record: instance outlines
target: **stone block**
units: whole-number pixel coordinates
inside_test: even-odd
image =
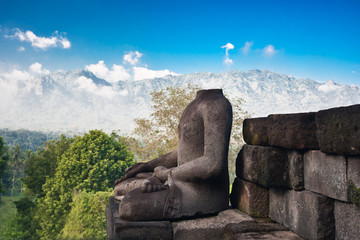
[[[249,119],[245,119],[243,123],[243,135],[244,141],[248,144],[252,145],[269,146],[267,134],[267,118],[251,118]]]
[[[229,209],[221,212],[216,216],[204,218],[189,220],[185,220],[172,223],[173,229],[173,238],[176,240],[189,240],[212,239],[221,239],[223,235],[224,229],[227,224],[232,223],[255,222],[254,219],[239,211],[234,209]]]
[[[354,205],[355,204],[341,202],[339,201],[335,201],[334,205],[335,227],[336,235],[336,239],[356,240],[359,239],[360,235],[360,208]]]
[[[106,225],[107,239],[110,240],[114,240],[115,238],[115,219],[119,217],[119,203],[115,201],[114,197],[110,197],[109,199],[109,203],[106,207]]]
[[[311,191],[339,200],[345,201],[349,201],[348,194],[347,164],[346,156],[340,155],[332,155],[323,153],[317,150],[309,151],[304,154],[304,173],[305,189]]]
[[[264,217],[262,218],[268,217],[269,207],[269,190],[258,185],[238,178],[237,177],[234,181],[232,188],[232,192],[230,198],[232,207],[240,210],[246,213],[252,217]]]
[[[268,116],[267,134],[270,147],[280,147],[290,149],[320,149],[317,141],[316,134],[315,113],[310,113],[288,114],[277,114]]]
[[[298,151],[288,151],[287,153],[288,159],[289,181],[290,179],[289,186],[290,188],[296,190],[303,190],[304,188],[304,162],[303,153]]]
[[[137,222],[127,221],[119,219],[115,219],[115,240],[136,240],[140,239],[145,240],[151,240],[155,239],[160,240],[169,240],[173,239],[173,232],[171,223],[167,221],[159,221]]]
[[[317,137],[319,144],[320,150],[324,152],[329,153],[352,155],[356,155],[360,154],[360,105],[352,105],[354,106],[335,108],[319,111],[316,115]]]
[[[246,240],[247,239],[251,240],[260,239],[276,240],[280,239],[287,240],[301,240],[302,238],[287,229],[287,228],[275,223],[263,223],[245,222],[247,223],[233,224],[227,224],[224,230],[223,240],[233,240],[242,239]]]
[[[249,145],[244,145],[238,155],[236,162],[236,172],[237,176],[250,182],[257,183],[262,186],[267,187],[289,187],[290,183],[289,182],[288,159],[287,153],[283,149],[268,147]]]
[[[289,191],[277,189],[270,189],[269,200],[269,214],[271,219],[289,228],[297,234],[307,239],[333,239],[335,234],[334,229],[334,200],[321,195],[304,190],[305,191],[299,191],[289,190]]]

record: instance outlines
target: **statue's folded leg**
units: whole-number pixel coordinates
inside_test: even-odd
[[[165,220],[163,212],[166,201],[169,195],[169,188],[162,191],[153,192],[149,193],[143,193],[140,188],[137,188],[125,194],[127,195],[121,200],[119,211],[121,219],[127,220],[134,221]]]
[[[135,176],[136,177],[130,178],[129,178],[117,184],[114,189],[114,195],[116,200],[121,201],[122,198],[129,192],[137,188],[140,188],[142,183],[149,177],[152,176],[152,172],[148,172],[146,173],[140,173]]]

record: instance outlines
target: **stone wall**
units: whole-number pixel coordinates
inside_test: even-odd
[[[244,139],[246,143],[238,155],[236,163],[236,171],[237,177],[234,182],[231,197],[232,206],[254,217],[269,217],[273,220],[282,224],[306,239],[359,239],[360,231],[360,104],[348,107],[334,108],[317,112],[293,114],[282,114],[270,115],[264,118],[245,119],[243,127]]]

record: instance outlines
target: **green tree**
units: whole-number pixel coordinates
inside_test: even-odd
[[[128,151],[127,147],[124,142],[119,140],[119,136],[112,134],[110,136],[99,130],[94,130],[85,134],[81,137],[76,137],[68,150],[63,153],[56,168],[53,178],[47,178],[45,184],[43,185],[44,197],[38,200],[38,208],[36,216],[40,223],[41,228],[38,232],[42,239],[52,239],[61,238],[60,233],[64,226],[67,216],[71,210],[71,205],[75,191],[80,191],[89,192],[108,191],[113,188],[114,181],[125,173],[125,169],[134,163],[132,153]]]
[[[102,239],[106,240],[106,221],[105,210],[109,197],[113,195],[112,191],[108,192],[97,192],[95,193],[79,192],[74,195],[72,204],[71,205],[71,210],[66,220],[65,225],[62,231],[60,238],[65,239],[72,239],[76,240],[87,239],[95,239],[99,240]]]
[[[34,240],[39,238],[36,232],[37,222],[34,221],[33,217],[36,207],[36,203],[26,197],[14,202],[17,211],[16,215],[8,221],[5,227],[5,232],[2,237],[9,239]]]
[[[6,168],[8,160],[9,159],[7,153],[7,149],[5,145],[2,137],[0,135],[0,202],[1,200],[1,195],[4,190],[2,182],[3,176],[3,174]]]
[[[18,144],[14,148],[8,149],[8,154],[9,158],[6,169],[7,173],[5,177],[4,182],[6,185],[7,190],[10,190],[10,194],[12,198],[13,196],[15,191],[20,191],[20,195],[22,195],[23,188],[22,179],[24,176],[24,167],[26,162],[30,157],[32,153],[32,151],[31,150],[23,151]]]
[[[55,140],[47,141],[42,149],[38,148],[36,154],[31,155],[29,159],[25,165],[25,176],[23,180],[26,188],[26,195],[34,197],[43,197],[44,195],[42,187],[44,185],[47,178],[51,178],[54,176],[56,167],[58,162],[65,151],[68,150],[72,142],[73,142],[73,138],[68,138],[64,136],[66,135],[61,135],[59,140]]]

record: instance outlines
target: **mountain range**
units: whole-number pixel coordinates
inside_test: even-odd
[[[95,76],[92,72],[83,70],[75,71],[60,71],[23,80],[17,82],[15,87],[1,98],[0,109],[0,128],[37,130],[41,131],[82,132],[92,129],[102,129],[106,131],[119,130],[124,133],[130,133],[134,126],[133,119],[137,117],[148,117],[151,111],[151,98],[149,93],[170,86],[182,86],[190,83],[200,86],[205,89],[216,88],[222,88],[227,97],[237,96],[246,100],[242,107],[255,117],[265,116],[276,113],[287,113],[317,111],[323,109],[360,103],[360,89],[354,85],[341,85],[330,81],[322,83],[309,79],[298,79],[287,75],[265,70],[252,70],[244,72],[236,71],[221,73],[197,73],[178,75],[170,75],[165,77],[136,81],[121,81],[110,83]]]

